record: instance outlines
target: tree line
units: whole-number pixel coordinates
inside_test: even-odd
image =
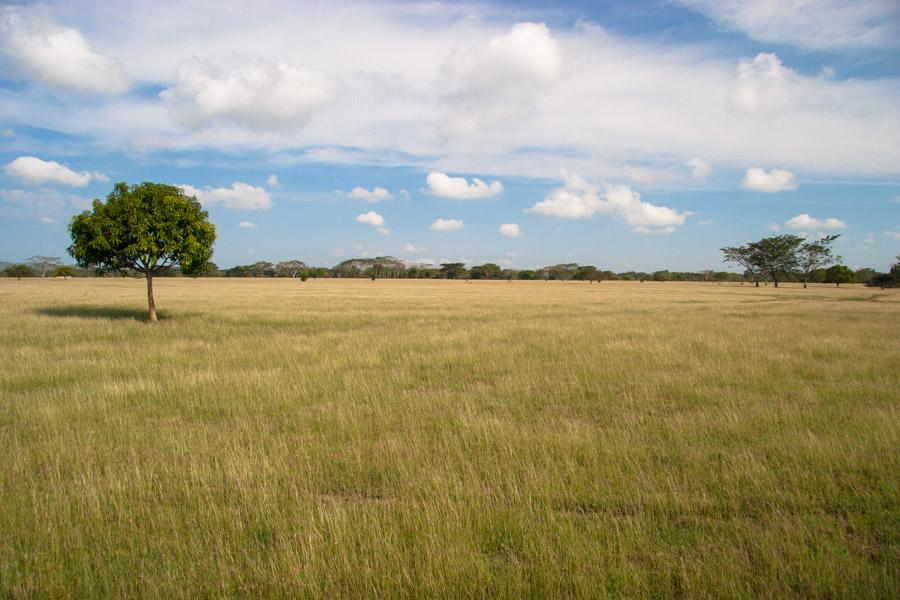
[[[591,265],[564,263],[533,269],[519,269],[505,268],[490,262],[469,267],[463,263],[455,262],[437,265],[409,263],[391,256],[348,259],[332,267],[309,266],[303,260],[289,260],[277,262],[262,261],[221,269],[214,262],[207,262],[201,273],[205,277],[291,278],[303,281],[313,278],[426,279],[592,281],[664,281],[758,283],[762,282],[825,283],[858,283],[878,287],[900,287],[900,257],[888,273],[882,273],[870,268],[851,269],[843,265],[808,267],[815,262],[808,254],[803,264],[807,267],[782,270],[779,263],[746,264],[744,273],[707,270],[689,272],[664,270],[649,272],[638,271],[616,272]],[[61,257],[35,256],[24,263],[7,265],[3,272],[6,277],[93,277],[110,275],[108,271],[63,264]],[[177,266],[158,272],[157,277],[185,277],[185,273]],[[746,261],[746,251],[724,248],[726,257],[737,256]],[[124,269],[118,275],[144,277],[143,272]]]
[[[762,279],[766,284],[771,280],[776,288],[780,281],[802,282],[805,289],[809,283],[834,283],[837,287],[842,283],[859,283],[879,287],[900,287],[900,254],[888,273],[881,273],[869,268],[854,270],[840,263],[842,258],[834,253],[832,244],[840,235],[828,235],[818,239],[810,239],[795,235],[787,234],[768,237],[739,246],[721,248],[725,262],[734,263],[744,268],[744,277],[759,286]]]

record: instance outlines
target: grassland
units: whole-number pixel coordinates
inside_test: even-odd
[[[156,280],[159,326],[143,323],[145,290],[141,280],[0,280],[0,597],[94,596],[195,597],[250,595],[305,597],[752,597],[892,597],[900,585],[900,296],[897,291],[661,283],[458,282],[310,280]]]

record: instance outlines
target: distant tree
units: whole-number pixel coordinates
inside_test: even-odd
[[[872,287],[891,288],[900,287],[900,254],[896,258],[896,262],[892,265],[888,273],[879,274],[870,280],[867,285]]]
[[[753,251],[748,245],[733,247],[724,247],[720,249],[724,255],[724,262],[733,262],[744,268],[745,272],[745,276],[749,275],[754,281],[756,287],[759,287],[759,281],[761,273],[760,268],[754,257]]]
[[[502,270],[497,264],[491,263],[485,263],[485,264],[472,267],[470,271],[470,277],[473,279],[495,279],[500,277]]]
[[[269,277],[274,277],[275,273],[275,267],[271,262],[265,261],[259,261],[246,267],[247,273],[252,277],[258,278]]]
[[[30,266],[23,264],[16,264],[5,267],[4,274],[8,277],[15,277],[20,280],[23,277],[30,277],[34,276],[34,270]]]
[[[854,271],[845,265],[834,265],[826,270],[825,283],[835,283],[837,288],[842,283],[852,283],[856,280]]]
[[[58,267],[62,265],[62,260],[58,257],[45,256],[41,255],[31,256],[27,261],[28,265],[41,277],[44,277]]]
[[[529,269],[523,269],[518,272],[518,278],[521,280],[533,280],[538,279],[538,275],[537,275],[536,271]]]
[[[297,260],[286,260],[288,261],[283,261],[276,264],[274,270],[277,277],[286,277],[295,278],[303,271],[307,269],[307,265],[303,261]]]
[[[797,252],[797,262],[799,270],[803,276],[803,287],[806,288],[812,272],[816,270],[827,266],[835,262],[839,262],[842,257],[832,254],[831,244],[841,235],[829,235],[817,240],[801,244]]]
[[[446,279],[460,279],[465,277],[466,273],[465,264],[457,262],[455,263],[443,263],[440,265],[440,269]]]
[[[74,277],[78,275],[78,271],[74,267],[70,266],[59,266],[54,270],[53,275],[55,277],[62,277],[66,279],[70,277]]]
[[[157,319],[153,290],[153,277],[177,265],[184,273],[190,275],[201,272],[210,260],[216,235],[214,226],[208,221],[208,214],[195,198],[186,195],[182,189],[171,185],[147,182],[131,186],[123,182],[115,185],[105,202],[93,200],[93,211],[86,211],[72,219],[69,229],[73,242],[68,251],[81,267],[93,267],[103,272],[121,272],[130,270],[142,273],[146,279],[150,322],[156,323]]]
[[[573,279],[581,281],[587,281],[591,284],[595,281],[599,281],[601,278],[597,268],[592,265],[583,265],[578,267],[573,275]]]
[[[541,270],[545,272],[547,279],[565,281],[572,280],[579,266],[575,263],[564,263],[545,267]]]
[[[748,245],[753,264],[760,272],[764,276],[771,278],[776,288],[780,278],[796,269],[798,264],[797,250],[803,242],[803,238],[795,235],[786,234],[766,238]]]
[[[864,268],[860,268],[855,271],[856,283],[867,284],[880,273],[871,268],[866,267]]]

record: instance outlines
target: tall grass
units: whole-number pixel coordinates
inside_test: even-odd
[[[759,288],[702,284],[307,280],[156,280],[160,325],[146,325],[142,280],[0,280],[0,596],[85,596],[495,597],[748,596],[891,597],[900,589],[900,293],[848,288]]]

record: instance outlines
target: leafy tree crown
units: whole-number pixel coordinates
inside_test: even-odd
[[[208,222],[208,214],[195,198],[187,196],[181,189],[170,185],[147,182],[131,186],[123,182],[115,185],[105,202],[94,200],[92,211],[86,211],[72,219],[69,228],[73,243],[67,250],[80,266],[107,271],[137,270],[149,274],[155,274],[177,265],[185,275],[201,274],[212,255],[212,248],[216,235],[214,226]]]

